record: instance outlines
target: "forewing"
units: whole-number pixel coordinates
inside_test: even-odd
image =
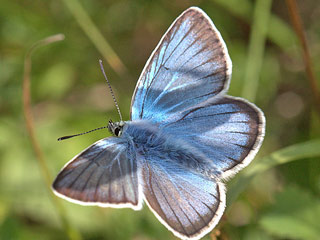
[[[205,155],[207,159],[211,159],[211,166],[206,167],[218,176],[226,178],[234,174],[239,170],[249,164],[260,148],[264,135],[265,123],[265,119],[263,114],[259,108],[243,99],[227,96],[204,104],[198,107],[184,111],[176,122],[168,123],[162,127],[167,134],[173,134],[177,138],[181,137],[185,142],[197,149]]]
[[[225,206],[225,193],[223,184],[197,174],[176,164],[174,159],[167,161],[160,159],[153,158],[152,160],[148,159],[143,165],[141,173],[144,184],[143,189],[145,200],[148,205],[160,221],[171,231],[177,236],[182,239],[199,239],[213,229],[220,219],[223,213]]]
[[[209,98],[227,90],[231,74],[231,61],[224,42],[220,34],[210,19],[203,11],[198,8],[193,7],[188,9],[179,16],[164,35],[147,62],[145,67],[139,79],[132,99],[131,108],[131,119],[149,119],[154,122],[163,123],[163,121],[170,121],[170,117],[175,113],[195,105]]]
[[[68,163],[64,167],[56,178],[53,184],[53,189],[56,194],[70,201],[85,205],[98,205],[102,207],[130,207],[137,210],[141,208],[141,204],[138,187],[137,168],[136,158],[134,153],[129,144],[121,138],[112,137],[103,139],[95,143],[81,153]]]

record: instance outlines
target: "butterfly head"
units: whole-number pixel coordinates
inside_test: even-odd
[[[115,123],[111,120],[109,120],[108,126],[108,130],[115,136],[120,137],[122,133],[124,125],[125,125],[125,122],[124,121],[116,122]]]

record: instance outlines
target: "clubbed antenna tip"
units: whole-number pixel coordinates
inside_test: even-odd
[[[85,132],[77,134],[65,136],[59,138],[56,140],[60,141],[74,137],[82,135],[93,132],[93,131],[100,130],[108,127],[106,126],[102,126],[104,127],[101,127]]]

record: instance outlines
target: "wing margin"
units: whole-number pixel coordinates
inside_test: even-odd
[[[119,208],[131,208],[135,210],[141,210],[143,199],[141,186],[139,185],[137,164],[133,150],[125,139],[114,137],[110,137],[98,141],[90,146],[72,159],[63,167],[57,176],[52,185],[53,192],[58,196],[69,201],[80,205],[106,207]]]
[[[163,36],[157,46],[152,53],[145,66],[138,80],[132,99],[130,116],[132,120],[149,118],[159,123],[168,118],[169,114],[179,110],[184,109],[203,101],[210,97],[222,94],[226,92],[229,86],[232,68],[232,63],[228,53],[227,48],[220,34],[209,17],[200,9],[196,7],[191,7],[183,12],[172,24]],[[222,62],[222,65],[208,74],[196,72],[192,73],[202,77],[198,79],[203,79],[213,77],[218,74],[222,74],[218,83],[214,83],[211,87],[208,79],[203,83],[201,83],[201,89],[204,85],[208,85],[208,90],[198,96],[191,101],[190,98],[186,98],[183,104],[181,104],[182,97],[175,99],[172,96],[173,102],[157,104],[160,106],[152,106],[152,112],[145,113],[146,107],[146,101],[149,101],[148,92],[157,75],[160,71],[164,72],[161,80],[155,81],[158,82],[164,81],[168,84],[160,89],[158,93],[157,87],[153,86],[152,91],[152,95],[155,95],[154,99],[150,99],[150,106],[157,97],[165,91],[162,90],[172,83],[171,83],[174,78],[179,79],[179,74],[171,76],[165,73],[165,69],[169,69],[167,67],[160,63],[164,61],[165,54],[170,43],[166,42],[171,40],[176,32],[178,32],[180,25],[186,24],[187,20],[193,23],[190,29],[197,24],[204,22],[204,26],[208,28],[205,32],[202,28],[205,33],[204,39],[205,38],[211,39],[211,45],[207,49],[212,50],[215,44],[218,51],[209,54],[212,58],[220,57]],[[180,91],[175,90],[171,96],[179,94],[181,95],[186,94],[186,90],[184,89]],[[197,67],[197,63],[193,63],[187,68],[189,71]],[[165,104],[167,105],[164,107],[159,105]],[[170,77],[165,81],[166,76]],[[184,53],[190,46],[183,51]],[[180,86],[184,84],[179,83]],[[179,39],[182,37],[176,37]]]
[[[165,165],[158,161],[153,160],[151,165],[147,158],[141,173],[141,177],[144,184],[143,189],[145,202],[160,222],[175,235],[182,239],[199,239],[211,231],[217,224],[222,216],[225,208],[226,198],[224,184],[213,179],[210,179],[186,169],[170,161]]]

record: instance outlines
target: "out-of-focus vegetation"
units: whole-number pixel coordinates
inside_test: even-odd
[[[286,1],[256,0],[159,1],[137,0],[100,1],[78,0],[43,1],[37,0],[3,0],[0,9],[0,235],[0,239],[148,239],[175,239],[146,207],[138,213],[128,209],[104,209],[96,207],[84,207],[61,200],[56,205],[35,155],[26,130],[22,107],[22,87],[24,58],[28,50],[35,42],[58,33],[64,33],[66,40],[37,49],[32,56],[31,93],[36,136],[44,153],[45,163],[52,178],[68,160],[95,141],[110,134],[105,131],[100,131],[67,141],[57,142],[58,137],[91,129],[106,124],[110,118],[118,120],[117,112],[98,64],[98,59],[103,58],[108,77],[115,91],[124,119],[128,119],[131,96],[140,73],[146,61],[163,34],[175,18],[189,6],[196,5],[202,8],[212,19],[224,38],[233,62],[233,74],[229,94],[249,98],[264,111],[267,121],[266,138],[255,161],[228,183],[228,206],[220,224],[204,239],[320,239],[320,116],[316,109],[317,104],[312,96],[312,90],[305,72],[303,52],[290,21]],[[299,0],[298,5],[310,50],[316,79],[320,79],[320,5],[318,0]],[[65,209],[59,213],[59,204]]]

